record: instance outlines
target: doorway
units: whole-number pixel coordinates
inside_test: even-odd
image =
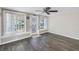
[[[32,15],[31,18],[31,31],[32,37],[34,35],[38,35],[39,34],[38,23],[38,16],[34,15]]]

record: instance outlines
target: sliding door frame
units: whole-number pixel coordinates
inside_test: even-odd
[[[36,15],[31,15],[31,20],[30,25],[31,23],[31,36],[34,35],[38,35],[39,33],[38,22],[38,16]],[[36,32],[34,33],[32,33],[32,17],[36,17]]]

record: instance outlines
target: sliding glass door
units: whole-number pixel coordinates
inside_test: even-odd
[[[33,16],[32,14],[31,21],[31,33],[33,34],[37,34],[38,32],[38,16]]]

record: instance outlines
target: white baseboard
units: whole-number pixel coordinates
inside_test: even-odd
[[[56,33],[48,32],[50,33],[62,36],[73,39],[78,40],[79,40],[78,38],[67,36],[62,34]]]
[[[32,36],[32,38],[40,37],[41,35],[39,33],[38,35]]]
[[[48,32],[48,30],[43,30],[39,31],[39,34],[42,34]]]

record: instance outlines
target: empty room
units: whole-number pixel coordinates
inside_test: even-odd
[[[79,7],[1,7],[0,10],[0,51],[79,51]]]

